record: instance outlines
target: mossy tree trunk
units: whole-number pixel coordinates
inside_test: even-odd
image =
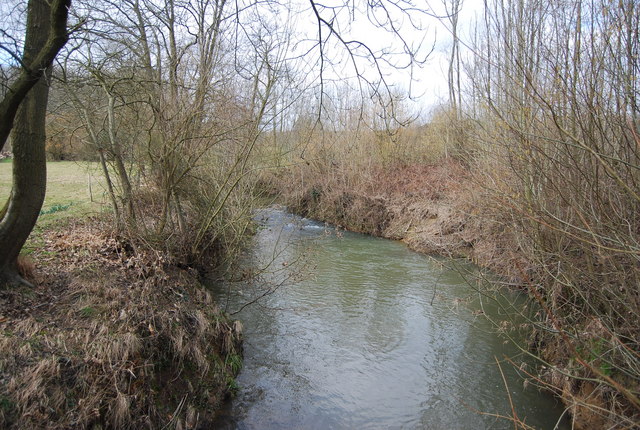
[[[25,283],[17,273],[16,260],[35,224],[43,203],[46,189],[45,122],[48,93],[47,77],[50,73],[51,65],[56,55],[67,41],[67,18],[71,0],[30,0],[28,6],[26,31],[21,74],[13,84],[0,104],[0,146],[3,146],[10,131],[12,132],[13,162],[13,182],[10,197],[0,212],[0,288],[13,284]]]

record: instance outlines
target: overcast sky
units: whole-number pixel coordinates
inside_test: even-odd
[[[317,7],[323,18],[331,20],[333,10],[338,14],[333,24],[344,40],[355,40],[365,43],[375,54],[386,50],[385,61],[377,61],[387,83],[404,92],[410,91],[414,98],[413,109],[423,111],[423,116],[434,106],[447,100],[447,58],[451,43],[451,35],[443,21],[418,11],[400,12],[389,5],[387,9],[402,39],[387,29],[371,25],[372,18],[386,19],[381,9],[376,12],[366,9],[367,2],[362,1],[347,3],[342,0],[326,0],[322,5],[338,7],[334,9]],[[291,0],[288,13],[279,13],[278,25],[288,26],[295,32],[302,35],[301,39],[309,38],[307,44],[301,42],[291,46],[293,56],[298,55],[317,41],[318,31],[317,22],[308,0]],[[351,60],[337,39],[333,38],[329,45],[325,46],[327,57],[333,64],[325,64],[325,76],[330,79],[343,80],[355,76],[355,71]],[[476,13],[481,10],[483,0],[464,0],[459,25],[462,34],[469,29]],[[13,8],[26,2],[17,0],[2,1],[0,12],[5,18],[0,28],[5,29],[16,24],[15,20],[21,18],[20,8]],[[427,10],[439,15],[444,14],[443,0],[413,1],[416,9]],[[360,73],[370,80],[376,79],[378,72],[375,65],[365,59],[355,59]],[[424,60],[428,51],[434,49],[424,63],[409,65],[408,56],[396,53],[403,51],[403,42],[416,51],[418,61]],[[15,43],[5,33],[0,39],[4,47],[13,50]],[[0,61],[7,63],[7,52],[0,52]],[[310,58],[308,66],[318,67],[317,59]]]
[[[368,48],[377,53],[384,51],[389,53],[384,57],[396,67],[382,61],[378,62],[387,83],[407,92],[411,89],[411,94],[414,100],[411,104],[415,110],[421,110],[424,116],[436,105],[446,102],[448,97],[447,78],[448,58],[451,46],[451,36],[446,19],[439,19],[433,15],[445,16],[442,0],[433,0],[429,2],[413,2],[416,8],[431,11],[430,15],[417,11],[406,13],[387,8],[393,19],[397,32],[402,38],[387,29],[372,25],[371,9],[368,17],[363,5],[359,11],[357,6],[341,7],[337,9],[318,9],[323,18],[330,19],[335,10],[337,14],[334,24],[345,40],[357,40],[366,44]],[[355,75],[354,68],[345,50],[340,47],[339,41],[335,40],[327,47],[328,57],[338,64],[324,71],[329,78],[346,79]],[[317,39],[317,22],[307,0],[299,0],[300,15],[296,15],[296,31],[304,33],[310,40]],[[459,21],[459,33],[464,40],[468,37],[476,14],[481,12],[483,0],[464,0]],[[409,56],[401,54],[404,42],[412,48],[417,48],[421,43],[421,48],[416,51],[418,63],[425,59],[427,53],[433,50],[423,63],[407,67]],[[368,78],[375,79],[377,74],[376,67],[365,59],[356,60],[362,73]],[[341,0],[337,0],[322,4],[339,7],[344,4]]]

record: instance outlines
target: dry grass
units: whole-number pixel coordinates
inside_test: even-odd
[[[356,231],[404,241],[412,248],[423,253],[466,257],[505,276],[511,281],[521,279],[522,271],[516,267],[526,267],[512,234],[505,226],[510,222],[503,213],[492,211],[490,206],[477,203],[489,198],[469,169],[460,161],[450,158],[437,163],[425,164],[399,164],[392,166],[373,166],[370,171],[360,169],[356,172],[338,167],[330,174],[315,171],[313,166],[299,166],[279,175],[271,175],[266,178],[268,188],[278,190],[284,203],[293,211]],[[306,184],[304,188],[298,186],[302,183]]]
[[[353,170],[341,164],[299,166],[265,178],[267,189],[279,190],[282,201],[294,211],[353,230],[405,241],[413,249],[424,253],[466,257],[500,275],[507,284],[530,291],[532,306],[540,309],[531,325],[530,351],[539,356],[543,365],[531,378],[563,399],[572,417],[575,428],[636,428],[640,418],[633,402],[638,393],[637,312],[639,308],[638,291],[629,280],[639,273],[627,258],[590,247],[563,234],[561,230],[550,230],[530,219],[537,214],[534,209],[522,210],[519,178],[502,163],[478,157],[473,164],[458,162],[451,158],[432,164],[399,164],[391,166],[374,163],[373,168]],[[540,237],[548,242],[541,247]]]
[[[68,230],[44,232],[45,246],[33,253],[39,265],[34,274],[36,289],[0,292],[0,428],[126,428],[159,427],[170,422],[174,428],[202,423],[206,416],[227,393],[236,368],[225,363],[238,360],[240,332],[239,327],[229,322],[213,303],[208,292],[198,284],[194,273],[167,266],[154,255],[131,255],[114,237],[104,233],[105,225],[98,226],[94,223],[77,223]]]

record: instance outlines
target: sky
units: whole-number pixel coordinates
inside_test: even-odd
[[[386,58],[400,67],[394,67],[384,61],[377,61],[386,82],[406,93],[411,92],[412,100],[408,103],[414,111],[420,111],[425,118],[433,108],[447,101],[448,97],[447,75],[448,61],[452,38],[445,19],[438,19],[446,14],[442,0],[422,1],[411,1],[415,7],[423,11],[428,10],[429,14],[420,11],[402,12],[393,9],[392,4],[401,2],[384,2],[388,7],[386,11],[391,15],[397,34],[371,23],[373,17],[385,16],[358,5],[366,2],[346,3],[341,0],[330,1],[321,3],[338,9],[318,8],[321,15],[328,20],[332,17],[332,12],[337,10],[334,25],[345,40],[357,40],[363,42],[374,52],[387,51]],[[345,79],[354,75],[353,67],[340,43],[334,40],[334,44],[328,46],[331,50],[328,56],[334,55],[340,66],[326,72],[327,76]],[[459,24],[459,31],[462,38],[468,38],[474,18],[482,10],[483,0],[463,0]],[[309,39],[317,38],[317,23],[307,0],[300,0],[301,14],[296,30],[306,34]],[[421,47],[416,52],[417,61],[412,67],[402,68],[407,65],[408,55],[393,55],[403,50],[403,42],[416,49],[421,43]],[[377,76],[376,67],[369,61],[362,59],[357,61],[366,76],[373,79]],[[388,21],[384,27],[389,28]]]
[[[367,7],[365,1],[326,0],[322,2],[316,2],[318,11],[323,18],[329,20],[333,18],[332,11],[337,12],[333,24],[344,40],[356,40],[362,42],[375,53],[388,52],[378,64],[387,84],[405,93],[411,92],[412,100],[408,103],[414,111],[421,111],[424,116],[435,106],[447,101],[447,58],[451,43],[450,32],[442,20],[419,11],[428,10],[438,15],[444,15],[443,0],[422,1],[418,0],[410,1],[418,10],[410,12],[394,10],[393,4],[410,4],[407,0],[384,1],[398,33],[402,38],[380,26],[371,25],[375,18],[385,22],[384,10],[373,10]],[[298,34],[298,40],[308,39],[307,43],[300,42],[291,45],[292,56],[299,55],[317,41],[318,23],[308,0],[290,0],[289,12],[279,18],[279,24]],[[333,66],[325,64],[325,79],[344,80],[355,75],[352,61],[339,41],[334,36],[326,47],[327,60],[333,61]],[[463,33],[470,28],[473,18],[482,8],[482,0],[464,0],[459,26]],[[362,75],[371,80],[378,79],[378,67],[365,58],[355,59]],[[404,68],[408,63],[408,55],[393,55],[403,50],[403,41],[415,49],[422,42],[422,47],[415,52],[420,63]],[[16,5],[25,4],[20,0],[1,1],[0,12],[7,18],[16,17]],[[4,47],[13,48],[12,40],[0,31],[0,42]],[[0,25],[0,30],[10,30],[9,26],[13,25],[11,19],[5,19]],[[7,53],[0,49],[0,63],[6,64],[9,58]],[[309,66],[318,68],[317,58]],[[386,64],[387,59],[397,67]],[[434,49],[426,59],[426,53]],[[355,48],[356,53],[364,50]]]

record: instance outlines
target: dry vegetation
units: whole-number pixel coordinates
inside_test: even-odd
[[[217,405],[234,387],[234,378],[241,364],[239,344],[242,329],[239,324],[230,322],[216,306],[207,290],[199,284],[195,273],[166,264],[160,254],[133,253],[110,233],[110,227],[96,220],[74,222],[62,229],[50,229],[43,233],[44,245],[32,253],[30,259],[22,259],[23,273],[37,286],[33,289],[3,290],[0,294],[0,427],[5,428],[177,428],[193,428],[206,422]]]
[[[408,157],[389,158],[387,153],[370,148],[374,135],[360,137],[368,157],[352,158],[342,152],[347,145],[358,145],[359,141],[327,145],[321,138],[314,142],[317,153],[308,148],[310,162],[302,162],[284,171],[264,175],[263,183],[294,211],[357,231],[402,240],[417,251],[454,256],[464,256],[502,276],[505,284],[528,290],[532,304],[540,309],[530,328],[530,343],[526,346],[539,360],[538,373],[531,374],[531,380],[563,398],[572,417],[575,428],[632,428],[640,423],[639,333],[640,299],[637,288],[640,272],[637,264],[638,214],[634,201],[616,177],[637,173],[630,166],[638,145],[631,131],[625,138],[631,137],[627,164],[612,164],[611,175],[592,176],[583,174],[598,166],[597,153],[591,158],[578,158],[582,164],[576,165],[569,154],[565,159],[561,151],[573,147],[555,147],[556,156],[549,161],[549,146],[528,144],[529,152],[537,151],[536,156],[518,157],[517,142],[511,140],[508,145],[485,145],[482,141],[504,139],[505,135],[488,137],[482,129],[467,143],[458,141],[456,147],[450,147],[445,134],[433,131],[447,127],[436,123],[422,130],[422,136],[440,156],[433,161],[420,156],[417,163]],[[540,195],[531,197],[531,175],[540,177]],[[406,153],[413,141],[395,140],[398,154]],[[637,191],[635,178],[622,181]]]
[[[425,127],[404,129],[399,133],[385,133],[361,132],[356,139],[349,135],[337,136],[328,146],[319,136],[307,146],[309,162],[294,164],[288,169],[267,172],[262,175],[262,186],[269,192],[277,196],[295,212],[341,226],[351,230],[404,241],[415,250],[426,253],[466,257],[505,276],[515,282],[522,279],[522,272],[514,266],[513,261],[518,260],[526,267],[520,250],[513,246],[514,238],[507,226],[511,225],[504,212],[488,204],[489,193],[476,173],[469,165],[469,149],[448,144],[444,130],[452,128],[447,115],[443,113],[437,115],[432,123]],[[362,157],[352,156],[353,152],[367,155]]]
[[[543,2],[532,0],[513,2],[487,1],[477,20],[477,30],[465,46],[470,58],[464,62],[458,52],[460,41],[454,39],[449,66],[450,102],[411,138],[409,131],[393,130],[388,136],[371,120],[371,131],[357,134],[358,123],[343,123],[341,132],[332,136],[309,133],[305,162],[268,179],[294,209],[356,230],[402,239],[421,251],[466,256],[504,276],[506,281],[528,291],[531,305],[540,309],[531,323],[530,351],[540,360],[535,382],[563,397],[576,428],[628,429],[640,427],[640,164],[639,85],[640,16],[637,1]],[[455,36],[457,18],[453,13],[449,28]],[[454,10],[461,6],[456,0],[449,3]]]

